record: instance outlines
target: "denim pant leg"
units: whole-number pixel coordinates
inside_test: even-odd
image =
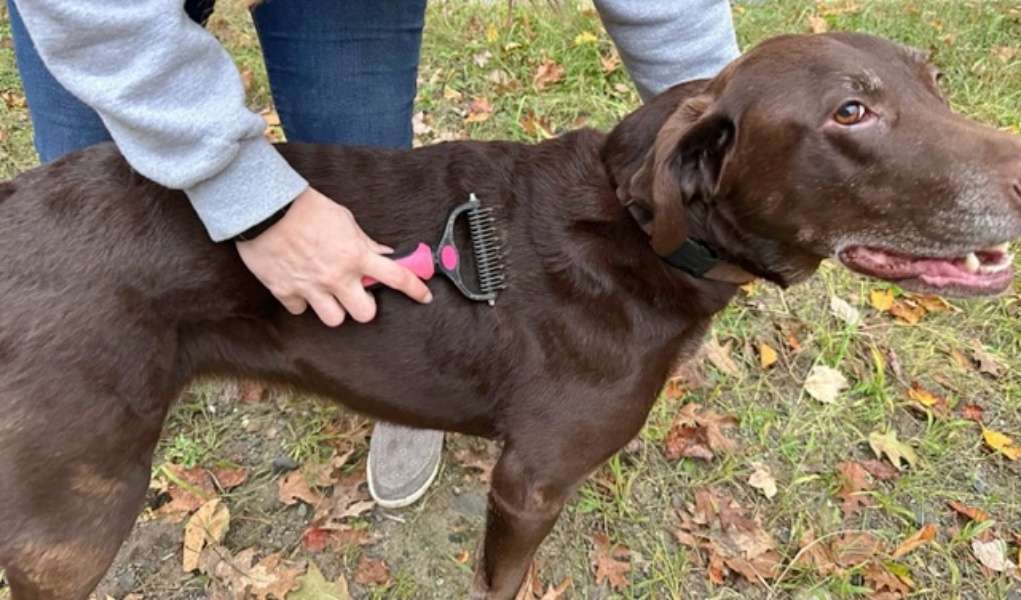
[[[411,121],[426,0],[267,0],[252,10],[262,46],[273,97],[285,134],[290,141],[399,147],[411,145],[412,136]]]
[[[47,162],[69,152],[111,139],[105,126],[97,114],[74,96],[55,80],[40,58],[28,34],[14,0],[7,0],[14,51],[33,129],[34,144],[41,162]],[[204,23],[211,13],[215,0],[187,0],[185,8],[195,22]]]

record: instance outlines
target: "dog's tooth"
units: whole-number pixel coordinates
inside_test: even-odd
[[[970,252],[965,256],[964,266],[963,264],[965,270],[971,273],[978,273],[981,265],[981,262],[977,256],[974,252]]]
[[[1003,253],[1007,253],[1010,247],[1010,241],[1004,242],[995,246],[991,247],[992,250],[997,251]]]
[[[979,273],[984,274],[994,274],[1010,270],[1012,266],[1014,255],[1010,253],[1004,253],[1006,254],[1001,254],[999,259],[996,263],[984,264],[979,268]]]

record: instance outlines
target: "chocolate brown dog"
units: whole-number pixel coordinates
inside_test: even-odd
[[[1021,140],[951,113],[937,86],[933,70],[915,50],[863,34],[836,33],[773,38],[743,55],[713,80],[676,86],[627,117],[608,135],[583,129],[540,144],[454,142],[408,151],[282,144],[280,151],[319,191],[346,201],[370,237],[389,244],[436,237],[439,217],[473,193],[495,213],[507,263],[507,286],[493,307],[465,300],[445,280],[431,282],[436,301],[422,307],[396,293],[381,291],[376,321],[327,329],[312,315],[290,316],[244,268],[233,245],[212,243],[181,193],[162,188],[132,171],[111,144],[80,151],[0,185],[0,558],[15,600],[85,599],[103,575],[130,529],[145,496],[152,455],[169,407],[188,382],[203,376],[244,376],[317,394],[384,420],[500,439],[504,450],[493,473],[484,538],[470,598],[507,599],[515,594],[537,547],[582,479],[636,435],[672,366],[694,353],[714,316],[734,295],[738,284],[757,276],[784,286],[806,279],[825,257],[909,288],[949,294],[992,294],[1011,282],[1011,258],[1002,244],[1021,235]]]

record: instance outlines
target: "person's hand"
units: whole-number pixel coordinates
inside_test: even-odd
[[[363,276],[368,276],[383,284],[402,292],[418,302],[427,303],[433,299],[428,287],[413,272],[382,255],[393,251],[371,239],[359,227],[349,210],[310,187],[296,198],[283,218],[253,240],[236,243],[240,256],[249,269],[292,314],[300,314],[310,305],[325,325],[336,326],[343,322],[347,313],[358,322],[367,322],[375,316],[376,305],[372,294],[365,290],[361,282]]]

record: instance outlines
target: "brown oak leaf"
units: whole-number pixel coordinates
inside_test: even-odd
[[[983,510],[973,507],[964,504],[953,500],[949,500],[948,504],[952,509],[974,521],[979,522],[990,520],[990,515]]]
[[[364,554],[360,554],[356,562],[354,579],[359,583],[364,585],[370,583],[378,586],[383,585],[389,582],[391,577],[390,570],[383,558],[371,558]]]
[[[869,505],[871,500],[869,496],[863,493],[871,488],[868,473],[862,464],[856,461],[847,461],[838,463],[837,467],[841,475],[842,487],[835,495],[843,501],[841,511],[845,517],[852,515],[862,507]]]
[[[703,410],[700,405],[693,403],[684,405],[677,413],[664,441],[665,447],[665,454],[668,459],[675,459],[680,457],[701,458],[707,460],[713,459],[716,452],[732,452],[736,447],[736,443],[724,435],[724,429],[731,428],[737,424],[737,420],[732,416],[722,415],[711,410]]]
[[[680,514],[681,523],[674,533],[679,542],[700,552],[695,558],[708,561],[707,568],[710,580],[716,583],[722,583],[728,573],[736,573],[755,583],[777,578],[781,571],[781,557],[775,548],[775,542],[771,535],[763,529],[758,521],[749,517],[741,506],[733,498],[703,487],[695,491],[695,502]]]
[[[612,545],[607,535],[600,533],[596,533],[589,536],[594,545],[594,549],[590,554],[590,558],[593,562],[595,569],[595,576],[597,585],[606,580],[611,588],[619,591],[627,585],[627,579],[626,574],[632,569],[629,560],[632,552],[621,544]]]

